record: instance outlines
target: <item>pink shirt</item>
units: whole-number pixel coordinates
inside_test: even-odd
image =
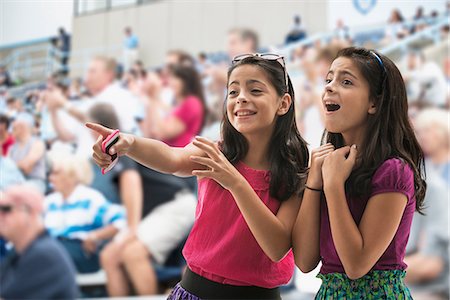
[[[170,116],[175,117],[185,124],[185,131],[176,137],[165,141],[164,142],[170,146],[175,147],[183,147],[190,143],[196,135],[199,135],[204,116],[203,106],[200,99],[195,96],[188,96],[184,101],[174,108],[170,115]]]
[[[254,237],[230,192],[211,179],[203,178],[198,182],[198,203],[196,211],[196,220],[183,250],[184,256],[190,269],[194,272],[210,280],[224,284],[243,286],[257,286],[267,288],[273,288],[285,284],[291,279],[294,269],[294,261],[291,249],[286,256],[278,263],[273,262],[263,251]],[[261,200],[275,215],[278,211],[281,203],[269,195],[270,171],[254,170],[240,162],[236,166],[237,170],[246,178]]]

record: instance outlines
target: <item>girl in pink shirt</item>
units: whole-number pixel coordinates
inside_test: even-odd
[[[294,112],[294,95],[292,85],[286,71],[283,57],[272,54],[247,54],[236,57],[228,72],[228,91],[222,128],[222,142],[218,143],[199,137],[184,148],[173,148],[161,142],[120,133],[119,141],[110,149],[110,154],[126,155],[147,166],[162,172],[177,174],[183,176],[194,174],[199,178],[198,190],[199,198],[194,225],[183,251],[188,267],[181,282],[175,287],[168,299],[280,299],[278,286],[288,283],[293,274],[294,264],[291,248],[291,231],[300,205],[299,194],[302,190],[308,162],[308,150],[295,125]],[[100,167],[107,167],[111,162],[110,155],[101,152],[101,141],[113,131],[96,124],[86,124],[101,135],[94,147],[94,158]]]

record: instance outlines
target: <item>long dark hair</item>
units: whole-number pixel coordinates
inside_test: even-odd
[[[204,95],[203,88],[200,77],[197,71],[193,66],[189,65],[183,65],[180,64],[176,65],[171,65],[169,68],[169,73],[182,81],[183,85],[182,95],[185,97],[191,96],[195,96],[201,101],[203,110],[203,117],[202,124],[197,134],[200,133],[205,123],[207,115],[207,109]]]
[[[292,100],[291,106],[286,114],[277,117],[276,124],[269,143],[269,159],[271,176],[269,192],[271,196],[281,201],[287,200],[296,192],[301,193],[304,188],[304,183],[308,168],[309,152],[308,154],[307,144],[299,134],[295,121],[295,110],[294,105],[295,99],[292,84],[289,77],[287,90],[284,69],[279,62],[266,60],[256,57],[248,57],[231,66],[228,71],[228,81],[233,70],[242,65],[250,65],[259,67],[266,75],[280,97],[287,93],[291,96]],[[248,151],[248,143],[245,137],[233,127],[228,118],[225,105],[221,131],[223,140],[221,145],[222,151],[229,161],[234,164],[243,159]]]
[[[368,197],[371,192],[371,180],[378,167],[386,160],[390,158],[400,158],[412,168],[414,175],[416,206],[417,211],[422,212],[426,188],[424,162],[424,156],[408,118],[408,106],[405,85],[400,72],[393,62],[387,57],[376,52],[362,48],[350,47],[339,51],[336,58],[343,57],[351,59],[369,85],[369,96],[378,110],[374,114],[369,116],[365,138],[362,149],[359,153],[361,159],[356,167],[352,172],[346,183],[346,190],[350,195]],[[337,148],[345,146],[343,136],[339,133],[331,133],[325,131],[323,140],[331,143]]]

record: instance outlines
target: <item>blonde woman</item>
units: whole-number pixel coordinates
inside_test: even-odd
[[[99,269],[99,261],[98,254],[102,245],[109,240],[122,228],[126,225],[125,213],[123,207],[108,202],[106,198],[98,191],[87,186],[93,177],[89,162],[82,158],[67,154],[52,153],[48,156],[51,164],[51,171],[49,179],[54,191],[45,198],[45,224],[51,235],[57,238],[68,251],[80,273],[94,272]]]

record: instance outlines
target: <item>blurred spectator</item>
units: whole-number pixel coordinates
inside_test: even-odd
[[[448,110],[433,108],[423,110],[417,115],[414,123],[417,134],[418,140],[426,157],[426,165],[429,170],[437,174],[450,188],[450,113]]]
[[[410,236],[406,250],[405,262],[408,266],[405,281],[411,291],[412,295],[415,300],[440,300],[449,299],[449,237],[448,232],[449,186],[432,171],[427,171],[427,192],[425,198],[427,205],[425,215],[416,213],[413,219]]]
[[[61,73],[65,75],[68,74],[68,63],[70,56],[70,47],[71,49],[70,40],[70,36],[65,30],[63,27],[60,27],[58,32],[59,32],[57,40],[57,44],[58,48],[61,52],[61,62],[62,68]]]
[[[205,75],[205,71],[210,68],[211,64],[208,59],[207,54],[203,52],[199,53],[198,55],[197,70],[201,77],[202,77]]]
[[[22,184],[25,182],[25,178],[22,173],[18,168],[16,164],[11,158],[3,156],[0,156],[0,166],[1,174],[0,187],[0,191],[4,190],[10,186],[15,185]]]
[[[440,30],[440,37],[441,41],[446,42],[448,42],[450,34],[450,25],[448,24],[444,25],[443,25]]]
[[[109,295],[128,295],[129,289],[123,268],[126,267],[130,280],[138,293],[143,294],[153,293],[156,284],[149,258],[159,263],[163,263],[168,254],[184,239],[193,221],[196,200],[192,193],[185,193],[190,184],[183,179],[168,175],[161,174],[137,164],[132,160],[125,156],[120,158],[116,166],[105,175],[101,175],[98,167],[93,168],[96,174],[93,186],[113,194],[116,201],[122,200],[127,209],[128,217],[128,230],[120,233],[113,243],[107,245],[101,255],[102,265],[107,274]],[[90,109],[90,120],[111,128],[118,128],[117,118],[112,107],[106,104],[98,104]],[[141,216],[147,216],[145,220],[138,226]],[[155,75],[150,73],[148,77]],[[151,213],[155,208],[155,214]],[[171,224],[166,223],[169,219]]]
[[[71,100],[79,100],[82,98],[83,90],[84,87],[83,86],[82,79],[78,77],[76,78],[74,78],[70,81],[70,85],[68,89],[68,99]]]
[[[124,30],[125,35],[124,44],[123,55],[123,59],[124,71],[128,71],[136,60],[138,60],[138,54],[139,42],[138,37],[134,34],[133,33],[131,27],[126,27]]]
[[[188,53],[183,50],[176,49],[172,50],[169,50],[166,55],[165,62],[165,66],[166,70],[172,66],[175,65],[191,66],[195,66],[195,61],[193,57]]]
[[[146,130],[145,135],[166,142],[169,146],[183,147],[190,143],[195,136],[200,133],[205,121],[206,112],[203,88],[198,74],[194,67],[178,65],[172,65],[169,69],[169,76],[168,84],[174,93],[175,101],[175,107],[169,111],[158,99],[150,99],[151,102],[147,104],[148,109],[147,114],[148,118],[143,123],[143,130]]]
[[[413,18],[413,20],[418,21],[416,20],[421,20],[425,18],[424,11],[423,7],[422,6],[418,6],[420,7],[417,7],[416,12]]]
[[[7,98],[9,97],[8,94],[8,88],[5,86],[0,86],[0,113],[6,113],[7,109]]]
[[[14,137],[9,133],[10,121],[10,120],[6,115],[0,114],[0,142],[2,149],[2,154],[1,152],[2,157],[7,155],[10,148],[14,143]]]
[[[142,211],[143,195],[142,179],[138,171],[138,164],[126,156],[122,156],[119,160],[115,167],[110,171],[103,175],[98,167],[91,161],[94,173],[94,179],[91,186],[105,195],[107,199],[113,203],[125,206],[127,214],[128,230],[131,232],[136,232],[138,223],[141,218]],[[115,128],[120,129],[118,119],[112,106],[105,103],[100,103],[93,106],[89,111],[89,121],[101,124],[110,128]],[[93,131],[89,132],[95,140],[97,137]]]
[[[426,22],[426,18],[424,12],[424,8],[421,6],[419,6],[416,11],[415,15],[414,15],[413,19],[415,22],[414,26],[411,28],[411,32],[410,33],[412,34],[419,31],[424,29],[425,28],[427,24]]]
[[[405,280],[415,300],[440,300],[449,298],[449,252],[448,215],[450,182],[448,182],[448,166],[450,159],[450,134],[449,121],[450,113],[442,109],[431,108],[422,111],[412,119],[418,140],[426,157],[427,191],[425,198],[427,205],[425,215],[418,214],[414,216],[410,236],[406,250],[405,262],[408,266],[408,271]],[[447,163],[447,171],[436,167],[435,160]],[[441,172],[447,173],[447,179]]]
[[[301,18],[299,15],[295,15],[293,21],[294,21],[294,25],[293,26],[288,33],[285,40],[285,44],[289,44],[299,41],[307,37],[306,32],[301,23]]]
[[[96,57],[90,63],[85,82],[87,88],[93,96],[93,98],[75,102],[69,102],[67,98],[61,90],[56,89],[49,91],[45,94],[45,101],[51,113],[54,128],[58,136],[62,141],[76,144],[76,152],[87,157],[91,156],[91,146],[93,142],[91,135],[84,124],[87,121],[89,108],[98,103],[108,103],[112,105],[116,114],[120,119],[120,126],[124,132],[131,132],[136,134],[140,134],[137,119],[143,119],[141,106],[138,100],[128,91],[122,88],[119,83],[115,83],[116,68],[116,64],[114,60],[106,57]],[[67,114],[77,119],[68,118]]]
[[[402,73],[407,87],[408,99],[411,104],[416,104],[420,107],[426,106],[443,107],[446,105],[447,86],[442,69],[433,61],[426,61],[423,53],[416,51],[411,51],[407,57],[407,70]]]
[[[17,115],[17,114],[23,110],[23,108],[22,101],[21,101],[17,98],[13,97],[9,97],[6,101],[6,110],[5,114],[11,119],[14,119]]]
[[[156,294],[158,290],[157,280],[153,265],[163,265],[170,254],[175,249],[185,240],[194,221],[197,199],[183,179],[170,175],[160,173],[139,165],[139,171],[142,176],[144,191],[143,218],[138,227],[136,233],[126,234],[119,236],[102,251],[101,256],[102,267],[106,272],[108,280],[107,284],[109,296],[123,296],[130,295],[130,284],[138,295],[149,295]]]
[[[141,77],[141,79],[145,78],[146,74],[146,70],[144,65],[142,61],[140,60],[135,60],[131,68],[132,70],[136,72],[140,79]]]
[[[208,113],[205,120],[205,125],[200,135],[214,141],[220,141],[220,126],[224,111],[223,112],[224,104],[224,99],[226,98],[227,90],[227,80],[226,76],[223,76],[223,70],[219,68],[211,68],[208,72],[208,82],[205,87],[205,96],[207,108]]]
[[[229,56],[229,62],[236,56],[240,54],[256,53],[259,46],[259,40],[258,36],[256,32],[250,29],[244,28],[235,28],[228,31],[227,44],[227,52]]]
[[[12,82],[9,74],[6,68],[6,66],[2,65],[0,65],[0,86],[9,87],[13,86],[12,85]]]
[[[386,27],[385,34],[384,44],[387,44],[392,42],[398,39],[402,39],[404,37],[408,34],[408,32],[404,24],[404,19],[399,9],[394,9],[391,13]]]
[[[90,164],[86,159],[70,155],[53,152],[49,154],[51,169],[49,179],[54,191],[45,198],[44,222],[51,235],[57,238],[68,252],[74,262],[79,273],[95,272],[100,268],[99,261],[99,252],[103,244],[110,239],[122,228],[126,225],[125,213],[122,207],[109,203],[101,193],[87,186],[92,180],[92,173]]]
[[[171,106],[173,105],[174,96],[173,91],[168,85],[169,71],[170,67],[174,65],[179,65],[195,67],[195,60],[190,54],[183,50],[175,49],[173,50],[169,50],[166,54],[164,66],[160,75],[161,81],[162,79],[162,84],[161,99],[164,105]]]
[[[13,244],[15,252],[0,265],[0,298],[5,299],[75,299],[78,295],[78,289],[76,285],[74,275],[75,271],[73,265],[64,249],[45,231],[41,216],[43,212],[43,196],[32,188],[23,186],[16,186],[8,189],[4,194],[0,195],[0,234]]]
[[[317,54],[315,49],[309,48],[305,53],[301,62],[301,67],[304,72],[296,87],[297,100],[299,104],[296,112],[297,124],[302,135],[309,144],[311,148],[315,148],[319,146],[324,128],[322,97],[325,84],[325,78],[328,72],[330,66],[336,55],[339,48],[335,47],[327,47],[322,49]]]
[[[46,150],[43,141],[33,133],[35,120],[32,115],[21,111],[16,117],[12,125],[15,141],[14,145],[10,148],[9,156],[17,165],[22,172],[26,179],[26,183],[32,185],[37,188],[40,192],[45,193],[46,189],[46,176],[45,153]]]
[[[447,97],[446,104],[446,108],[449,109],[450,109],[450,59],[448,56],[444,61],[444,70],[446,82],[446,87],[447,85],[446,92],[447,90],[446,97]]]
[[[338,19],[336,23],[336,27],[334,30],[334,36],[339,40],[346,41],[350,43],[351,43],[352,39],[350,34],[350,30],[348,26],[346,25],[342,19]]]

